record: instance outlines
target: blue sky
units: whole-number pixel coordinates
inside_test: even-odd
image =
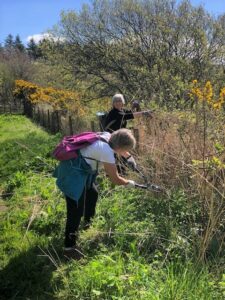
[[[60,12],[63,10],[67,10],[72,9],[78,11],[81,9],[83,4],[89,2],[88,0],[84,1],[85,0],[0,0],[0,43],[4,43],[5,37],[10,33],[15,37],[18,33],[21,39],[25,44],[27,37],[34,35],[38,35],[43,33],[52,28],[60,19]]]
[[[37,41],[40,37],[40,36],[58,22],[60,18],[60,11],[72,9],[79,11],[84,3],[90,2],[90,0],[0,0],[0,43],[4,43],[6,37],[10,32],[15,37],[18,33],[25,44],[28,38],[29,37],[34,36]],[[190,0],[193,5],[203,4],[209,12],[215,15],[225,13],[225,0]]]
[[[191,0],[192,5],[196,6],[201,4],[202,5],[204,6],[207,11],[216,16],[220,14],[221,14],[225,13],[225,0]]]

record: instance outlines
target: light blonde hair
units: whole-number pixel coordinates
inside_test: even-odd
[[[136,141],[135,138],[130,130],[123,128],[113,132],[109,140],[109,145],[110,145],[112,149],[116,150],[119,149],[128,151],[134,149],[136,145]]]

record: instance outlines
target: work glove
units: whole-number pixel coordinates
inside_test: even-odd
[[[138,100],[134,100],[132,104],[132,108],[130,109],[137,111],[137,112],[141,110],[140,105]]]
[[[128,184],[127,184],[123,186],[129,189],[132,188],[135,188],[135,183],[136,185],[135,181],[131,180],[128,180]]]
[[[127,159],[127,163],[128,167],[132,170],[135,170],[137,168],[137,164],[133,156],[131,156]]]

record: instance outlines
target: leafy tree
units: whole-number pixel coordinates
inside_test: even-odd
[[[57,41],[52,40],[54,39],[43,39],[38,45],[40,49],[41,53],[41,61],[40,59],[37,67],[38,71],[35,78],[35,82],[41,85],[45,85],[48,84],[57,88],[78,91],[80,91],[81,87],[81,83],[80,79],[74,76],[73,67],[68,60],[67,55],[67,44]]]
[[[192,6],[190,1],[185,0],[178,4],[171,0],[153,0],[149,1],[133,0],[115,1],[109,0],[92,1],[92,5],[85,5],[79,13],[71,11],[62,13],[58,29],[54,31],[55,36],[60,37],[62,42],[58,43],[51,43],[50,47],[45,47],[46,58],[55,59],[56,64],[66,64],[72,70],[74,77],[87,83],[87,87],[98,97],[110,96],[117,91],[125,94],[128,100],[134,97],[142,99],[147,103],[151,100],[170,108],[186,105],[184,96],[187,85],[192,79],[204,80],[216,75],[217,80],[224,77],[223,71],[224,55],[224,21],[223,17],[216,19],[209,15],[202,6],[196,7]]]
[[[0,54],[0,95],[1,101],[4,101],[5,103],[13,101],[14,97],[13,96],[13,91],[16,78],[17,79],[32,80],[35,72],[35,66],[31,64],[31,62],[29,58],[26,54],[21,52],[17,50],[18,51],[7,51]]]

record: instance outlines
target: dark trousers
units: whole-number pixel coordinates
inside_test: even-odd
[[[95,214],[96,203],[98,198],[98,192],[94,183],[90,189],[85,188],[78,202],[78,203],[74,200],[66,196],[67,214],[66,226],[65,233],[65,247],[72,247],[76,245],[76,241],[79,227],[82,216],[84,216],[84,219],[87,223],[91,221]]]

